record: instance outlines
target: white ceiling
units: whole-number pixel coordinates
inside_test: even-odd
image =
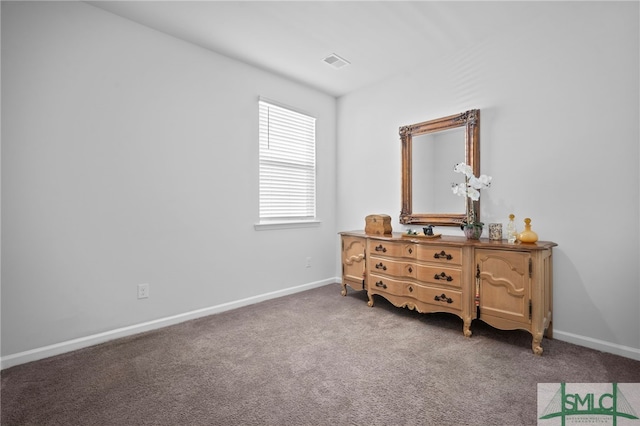
[[[533,2],[384,1],[253,1],[87,1],[92,5],[213,51],[306,84],[334,96],[338,97],[420,64],[424,65],[453,51],[492,37],[499,37],[506,29],[530,23],[535,16],[543,16],[544,8]],[[351,65],[335,70],[322,60],[332,52],[349,61]]]

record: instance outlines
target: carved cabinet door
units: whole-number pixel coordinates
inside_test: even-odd
[[[479,309],[480,319],[499,328],[506,329],[530,329],[531,319],[531,277],[532,261],[530,252],[477,249],[475,253],[476,279],[476,298]]]
[[[343,290],[343,295],[346,295],[346,284],[356,290],[366,290],[366,265],[365,256],[366,240],[365,238],[349,236],[342,236],[342,268]]]

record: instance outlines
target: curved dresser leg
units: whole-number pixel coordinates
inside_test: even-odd
[[[462,321],[464,321],[463,332],[464,336],[467,337],[471,337],[472,335],[472,333],[470,329],[471,323],[471,319],[466,319]]]
[[[367,305],[370,307],[373,307],[374,305],[374,299],[372,294],[367,293],[368,299]]]
[[[343,287],[341,291],[341,295],[344,296],[348,295],[347,294],[347,290],[346,286],[347,287],[346,283],[342,283],[342,287]]]
[[[534,354],[540,356],[542,355],[544,350],[541,346],[542,338],[542,334],[543,333],[539,332],[533,335],[532,346],[532,350]]]

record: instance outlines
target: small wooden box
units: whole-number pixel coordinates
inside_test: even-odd
[[[391,217],[387,215],[375,214],[373,215],[368,215],[365,219],[366,224],[365,227],[365,233],[373,235],[392,235]]]

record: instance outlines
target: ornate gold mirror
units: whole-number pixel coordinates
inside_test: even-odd
[[[454,172],[454,166],[463,161],[472,167],[475,177],[480,175],[479,134],[480,112],[477,108],[460,114],[400,127],[399,131],[402,147],[402,206],[399,223],[408,224],[459,226],[465,218],[466,199],[452,193],[451,184],[460,182],[460,174]],[[476,211],[479,219],[479,201],[476,201]]]

